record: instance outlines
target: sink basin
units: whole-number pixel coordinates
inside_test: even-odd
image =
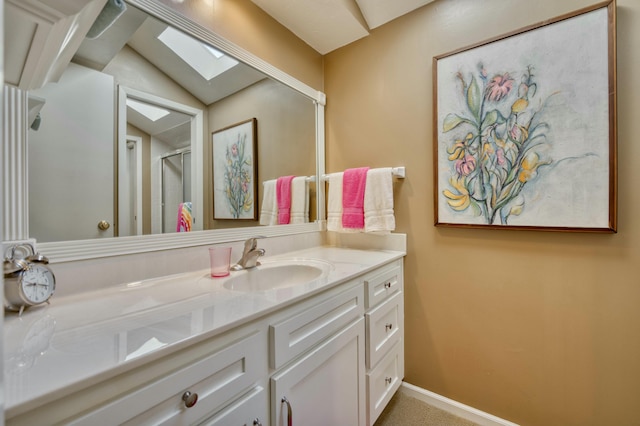
[[[315,261],[306,260],[302,261],[282,261],[266,262],[254,268],[233,273],[225,282],[223,286],[230,290],[248,292],[265,291],[273,289],[290,287],[311,282],[327,276],[331,268],[331,264],[320,261]]]

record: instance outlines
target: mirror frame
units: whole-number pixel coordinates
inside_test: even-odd
[[[229,229],[197,231],[186,233],[153,234],[149,235],[41,243],[37,245],[38,249],[50,259],[51,263],[58,263],[189,247],[235,241],[241,241],[258,234],[268,237],[283,236],[315,232],[324,230],[325,187],[321,184],[321,177],[325,172],[325,113],[326,97],[324,93],[314,89],[282,71],[267,62],[182,15],[165,5],[153,0],[124,0],[129,4],[142,10],[154,17],[163,21],[253,67],[269,77],[290,87],[313,101],[316,107],[316,194],[317,222],[301,224],[291,224],[284,226],[260,226]],[[3,194],[4,200],[19,200],[12,210],[21,219],[12,221],[5,214],[3,228],[8,231],[4,235],[21,235],[21,230],[28,230],[28,221],[24,224],[24,218],[28,218],[28,198],[24,196],[28,191],[25,178],[13,180],[17,184],[9,189],[10,194]],[[5,246],[16,241],[3,241]],[[19,172],[21,167],[8,168]],[[37,243],[34,239],[29,239],[33,243]],[[16,198],[15,194],[23,194]]]

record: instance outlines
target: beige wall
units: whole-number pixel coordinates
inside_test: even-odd
[[[316,131],[315,105],[310,99],[271,79],[264,79],[248,87],[209,106],[207,120],[211,130],[204,151],[206,158],[205,166],[208,176],[205,182],[205,202],[207,218],[206,229],[215,229],[245,226],[258,226],[258,221],[213,220],[214,204],[211,187],[212,173],[211,133],[254,117],[257,122],[257,145],[258,173],[256,181],[258,185],[258,197],[256,207],[259,211],[263,197],[262,181],[288,175],[303,176],[315,175],[316,164],[315,147]],[[315,201],[310,206],[310,220],[315,221]],[[309,195],[315,200],[315,192]]]
[[[397,231],[408,233],[408,254],[406,258],[406,381],[506,419],[526,425],[637,425],[640,396],[640,219],[640,196],[634,185],[640,181],[640,145],[634,136],[634,125],[640,110],[640,88],[636,71],[640,68],[640,1],[618,0],[619,213],[618,234],[608,235],[450,229],[434,228],[432,163],[432,57],[595,3],[588,0],[437,0],[431,4],[373,31],[370,36],[325,56],[325,90],[327,94],[327,170],[331,172],[357,166],[407,166],[407,179],[395,184]]]

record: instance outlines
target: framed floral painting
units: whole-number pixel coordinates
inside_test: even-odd
[[[257,220],[257,211],[255,204],[257,197],[257,157],[257,118],[253,118],[216,131],[212,133],[213,189],[214,219],[238,219]]]
[[[580,232],[617,232],[616,43],[615,1],[608,1],[468,47],[433,58],[435,225],[450,227],[541,230]]]

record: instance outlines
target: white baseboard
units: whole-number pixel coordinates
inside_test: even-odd
[[[518,426],[517,424],[500,418],[432,392],[408,383],[403,382],[399,390],[406,395],[417,399],[435,407],[448,412],[458,417],[475,422],[483,426]]]

